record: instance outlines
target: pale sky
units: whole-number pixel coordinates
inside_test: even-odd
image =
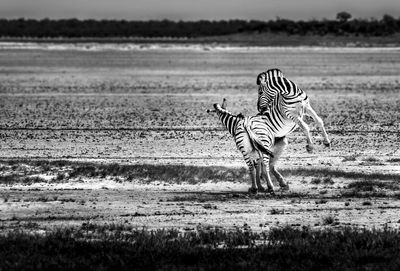
[[[321,18],[334,19],[339,11],[346,11],[352,14],[354,18],[369,18],[373,17],[380,19],[383,14],[389,14],[396,18],[400,18],[400,0],[270,0],[0,0],[0,18],[30,18],[41,19],[45,18],[56,19],[66,18],[95,19],[158,20],[162,19],[179,20],[194,20],[205,19],[209,20],[238,19],[273,20],[277,17],[296,20],[323,19]]]

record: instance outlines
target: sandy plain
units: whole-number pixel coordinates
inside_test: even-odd
[[[319,227],[400,227],[399,207],[400,145],[399,141],[400,97],[400,48],[248,47],[231,47],[212,45],[124,45],[70,44],[66,45],[36,44],[0,44],[0,138],[1,176],[39,176],[41,181],[28,183],[0,183],[0,213],[2,229],[24,228],[42,230],[86,223],[127,223],[139,228],[166,228],[175,227],[185,230],[193,230],[199,225],[230,228],[248,226],[255,230],[284,225]],[[222,128],[215,116],[206,113],[213,103],[228,99],[230,111],[247,115],[256,114],[257,91],[255,80],[258,73],[276,66],[306,91],[316,112],[322,117],[332,141],[332,148],[324,148],[317,127],[308,118],[316,143],[316,150],[311,155],[305,151],[305,136],[299,131],[289,135],[289,145],[279,164],[291,187],[288,192],[279,192],[274,196],[266,194],[247,195],[248,178],[226,180],[210,177],[210,181],[198,181],[198,173],[179,183],[161,176],[150,179],[135,177],[127,179],[124,175],[96,177],[83,176],[55,181],[59,172],[69,174],[75,164],[43,168],[35,166],[33,162],[66,160],[76,164],[90,162],[96,165],[118,164],[132,166],[148,165],[169,167],[188,166],[208,168],[243,170],[245,164],[232,139]]]

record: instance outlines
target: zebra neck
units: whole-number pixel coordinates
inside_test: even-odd
[[[286,112],[287,99],[282,95],[278,94],[278,96],[277,94],[269,105],[269,114],[267,110],[266,113],[263,114],[277,117],[281,119],[285,118],[286,116],[285,112]]]
[[[291,91],[293,92],[286,93],[281,95],[281,99],[283,100],[284,104],[291,104],[296,103],[300,100],[298,99],[305,99],[303,98],[302,98],[303,92],[299,91]]]

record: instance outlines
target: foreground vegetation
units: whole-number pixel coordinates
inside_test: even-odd
[[[19,232],[11,232],[0,237],[0,270],[165,270],[249,270],[304,270],[398,270],[400,266],[400,235],[398,230],[368,230],[346,229],[342,231],[299,229],[287,227],[254,234],[250,229],[239,229],[231,231],[216,228],[200,229],[190,232],[181,233],[176,230],[166,230],[150,231],[129,229],[125,226],[84,224],[81,228],[73,229],[61,229],[45,235]]]

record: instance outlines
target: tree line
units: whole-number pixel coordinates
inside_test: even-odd
[[[331,34],[340,36],[351,35],[376,36],[388,36],[400,32],[400,17],[396,19],[390,15],[385,15],[380,19],[351,19],[351,14],[344,12],[339,12],[334,20],[322,19],[324,20],[295,21],[279,18],[267,21],[249,20],[228,20],[210,21],[206,20],[194,21],[151,20],[147,21],[107,20],[95,20],[61,19],[57,20],[47,19],[38,20],[34,19],[0,19],[0,37],[48,37],[52,38],[61,37],[73,38],[86,37],[170,37],[182,38],[186,37],[191,38],[196,37],[217,36],[241,33],[285,33],[289,35],[326,35]]]

